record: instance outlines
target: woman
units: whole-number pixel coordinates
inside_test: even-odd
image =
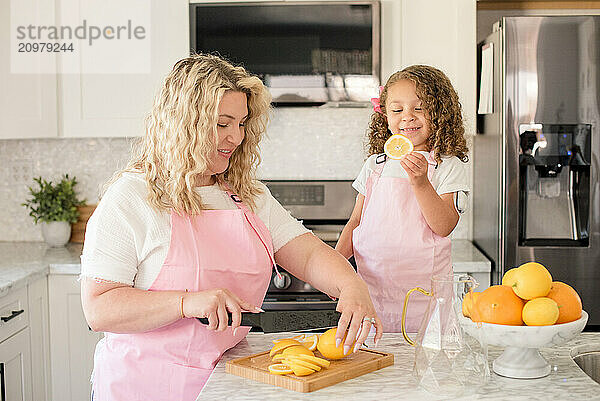
[[[338,338],[341,342],[347,330],[346,349],[357,339],[355,350],[364,342],[373,322],[377,330],[375,341],[381,337],[382,331],[366,286],[343,257],[314,236],[286,212],[254,175],[259,160],[258,145],[267,125],[270,96],[259,79],[215,56],[196,55],[179,61],[167,77],[153,105],[146,132],[128,166],[115,177],[88,223],[82,259],[82,302],[87,321],[92,329],[107,333],[96,349],[93,378],[93,399],[98,400],[192,400],[196,398],[221,355],[247,335],[249,328],[239,327],[242,311],[259,312],[275,263],[339,301]],[[209,325],[202,325],[195,317],[208,317]],[[232,324],[228,327],[227,312],[232,313]]]

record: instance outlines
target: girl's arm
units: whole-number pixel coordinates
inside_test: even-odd
[[[349,220],[342,231],[338,240],[336,244],[335,249],[340,253],[348,260],[353,254],[353,250],[352,235],[353,231],[360,223],[365,196],[359,193],[356,199],[355,206]]]
[[[348,334],[344,346],[349,348],[357,337],[355,351],[365,340],[372,324],[363,318],[376,318],[376,333],[374,341],[378,341],[382,334],[382,325],[373,306],[366,283],[358,276],[352,267],[342,255],[324,243],[311,233],[306,233],[293,239],[277,251],[274,258],[278,264],[295,276],[331,296],[339,298],[336,310],[342,313],[338,323],[336,337],[341,341],[348,328]]]
[[[438,195],[428,179],[427,176],[428,163],[424,156],[416,152],[412,152],[402,159],[401,163],[409,176],[410,181],[422,213],[429,227],[437,234],[443,237],[448,236],[456,226],[460,217],[454,206],[454,193],[449,193]]]
[[[84,314],[91,329],[95,331],[104,331],[116,333],[135,333],[153,330],[167,325],[185,317],[205,317],[209,319],[208,330],[224,331],[228,326],[227,310],[232,313],[232,328],[237,328],[241,321],[241,311],[259,312],[259,308],[240,299],[234,294],[225,289],[216,289],[197,292],[171,291],[148,291],[131,287],[121,283],[99,282],[88,277],[82,277],[81,284],[81,297]]]

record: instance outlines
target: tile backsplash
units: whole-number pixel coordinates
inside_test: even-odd
[[[81,197],[93,204],[97,202],[100,189],[116,170],[124,166],[129,158],[132,139],[120,138],[53,138],[44,139],[0,140],[0,159],[2,166],[0,170],[0,223],[3,228],[0,232],[0,241],[42,241],[41,230],[28,215],[26,208],[20,205],[29,196],[27,187],[34,184],[32,178],[38,176],[54,180],[66,173],[77,178],[78,184],[76,188]],[[364,147],[366,130],[371,112],[370,108],[276,108],[269,126],[267,138],[261,144],[262,161],[258,171],[259,179],[332,179],[353,180],[359,172],[365,157]],[[453,234],[454,238],[469,238],[471,214],[469,210],[462,218]]]

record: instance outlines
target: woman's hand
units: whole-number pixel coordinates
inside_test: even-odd
[[[400,162],[400,163],[407,173],[408,174],[411,185],[416,186],[420,186],[428,182],[427,174],[428,168],[428,163],[426,158],[421,154],[415,151],[413,151],[404,157]]]
[[[231,326],[234,331],[241,325],[241,311],[257,313],[262,311],[260,308],[242,300],[227,289],[220,288],[202,291],[186,293],[183,297],[183,317],[208,318],[209,323],[207,327],[210,330],[223,331],[227,329],[228,325],[228,311],[232,316],[232,322]]]
[[[342,288],[340,294],[336,310],[342,314],[338,322],[336,337],[336,347],[343,341],[347,328],[348,330],[344,344],[344,353],[347,353],[356,338],[356,343],[353,350],[354,353],[360,348],[366,339],[370,331],[372,325],[371,318],[374,318],[376,333],[374,339],[375,345],[383,335],[383,327],[381,322],[376,313],[369,294],[367,285],[358,277],[353,283]]]

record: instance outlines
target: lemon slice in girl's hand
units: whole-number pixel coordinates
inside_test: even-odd
[[[392,134],[384,144],[384,152],[389,158],[397,160],[401,159],[409,153],[413,151],[413,145],[411,141],[405,136],[401,134]]]

